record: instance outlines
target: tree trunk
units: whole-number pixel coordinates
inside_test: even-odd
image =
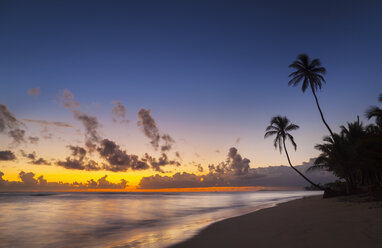
[[[325,120],[321,109],[316,95],[315,91],[313,87],[311,87],[313,95],[314,95],[317,106],[320,113],[321,118],[325,125],[329,131],[331,136],[332,136],[332,137],[334,141],[334,136],[332,131],[329,126]]]
[[[320,186],[314,183],[309,179],[305,176],[293,166],[292,165],[290,160],[289,155],[287,151],[285,143],[285,139],[283,139],[283,144],[284,148],[288,161],[289,164],[292,169],[294,170],[307,181],[312,185],[319,189],[323,190],[325,189]]]

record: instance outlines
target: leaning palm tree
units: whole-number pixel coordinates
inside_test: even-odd
[[[297,86],[302,81],[302,91],[305,92],[308,87],[311,89],[315,99],[322,120],[329,131],[330,134],[333,138],[333,133],[326,121],[321,110],[316,93],[317,90],[321,89],[323,83],[325,83],[325,80],[323,76],[326,72],[326,69],[323,67],[321,67],[321,63],[319,59],[310,60],[308,54],[299,54],[296,61],[289,65],[289,69],[290,67],[296,70],[290,74],[291,79],[288,84],[290,86]]]
[[[368,119],[370,119],[375,116],[377,125],[378,125],[382,126],[382,109],[376,106],[371,106],[366,110],[365,115]],[[382,94],[380,94],[378,99],[379,99],[380,102],[382,102]]]
[[[286,146],[285,142],[288,138],[290,140],[295,150],[296,150],[297,146],[292,135],[288,132],[299,129],[299,126],[292,123],[290,121],[286,116],[282,117],[283,116],[276,116],[271,119],[270,124],[266,129],[266,134],[265,132],[264,138],[266,138],[275,135],[274,143],[275,149],[279,148],[281,154],[283,147],[286,154],[290,167],[294,170],[307,181],[314,186],[320,189],[324,189],[318,185],[314,183],[305,176],[292,165],[289,156]]]

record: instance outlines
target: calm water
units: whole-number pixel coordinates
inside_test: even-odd
[[[269,192],[201,193],[55,193],[40,194],[34,193],[0,193],[0,247],[82,247],[138,247],[147,247],[158,248],[182,241],[194,235],[202,228],[213,222],[226,218],[239,215],[287,201],[305,196],[321,194],[321,192],[287,191]]]

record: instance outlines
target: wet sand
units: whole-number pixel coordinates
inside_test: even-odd
[[[302,247],[307,248],[337,247],[378,248],[382,247],[382,202],[351,202],[338,198],[323,199],[319,197],[311,197],[284,203],[272,208],[265,209],[245,215],[224,220],[213,224],[202,230],[199,234],[187,241],[171,246],[171,248],[215,248],[244,248],[248,247],[259,248],[271,247],[296,248]]]

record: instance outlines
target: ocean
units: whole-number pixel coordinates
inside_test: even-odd
[[[205,227],[214,222],[227,218],[244,214],[261,209],[274,206],[280,203],[307,196],[323,194],[322,192],[312,191],[259,191],[257,192],[245,192],[159,193],[35,193],[0,193],[0,247],[14,247],[27,248],[43,247],[66,248],[107,247],[130,248],[162,248],[189,238]]]

